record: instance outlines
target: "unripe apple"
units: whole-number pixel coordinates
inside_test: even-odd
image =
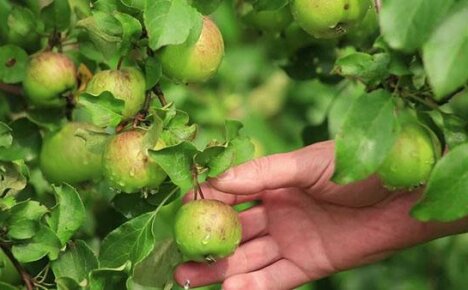
[[[297,23],[307,32],[317,38],[336,38],[346,33],[348,29],[361,22],[370,6],[370,0],[293,0],[291,3],[291,8],[292,14]]]
[[[98,132],[102,130],[88,123],[69,122],[59,130],[45,136],[40,153],[40,167],[45,177],[50,181],[56,183],[60,183],[64,182],[72,184],[76,184],[81,182],[99,178],[102,173],[102,148],[94,148],[91,150],[90,142],[93,140],[86,140],[82,137],[77,135],[80,130],[88,130]],[[93,145],[99,143],[93,141]]]
[[[128,193],[136,192],[144,188],[157,188],[166,179],[166,174],[160,166],[148,156],[148,148],[144,143],[145,131],[135,129],[120,133],[113,137],[106,146],[103,156],[104,170],[104,176],[111,186],[116,189]],[[158,147],[158,144],[153,144],[152,148]]]
[[[194,45],[186,43],[178,45],[169,45],[162,49],[160,58],[164,74],[171,79],[176,81],[185,83],[190,82],[202,82],[207,80],[214,76],[220,66],[224,53],[224,44],[222,36],[218,28],[214,22],[205,16],[203,19],[203,27],[199,38]]]
[[[122,113],[125,118],[131,117],[137,113],[143,106],[145,99],[146,82],[143,74],[138,69],[130,67],[125,67],[117,70],[106,70],[96,73],[87,85],[85,92],[94,95],[98,95],[105,91],[111,92],[115,98],[122,100],[125,102],[124,108]]]
[[[76,77],[76,68],[74,64],[68,57],[63,54],[54,52],[43,52],[33,55],[30,59],[26,68],[25,77],[23,81],[23,88],[26,96],[32,104],[41,107],[57,107],[65,104],[65,100],[60,94],[75,88],[77,82]]]
[[[220,201],[203,199],[189,202],[181,207],[177,213],[175,220],[174,231],[176,242],[179,249],[188,259],[200,262],[211,262],[224,257],[231,255],[239,245],[242,235],[242,229],[238,214],[232,207]]]
[[[292,16],[289,8],[290,7],[286,6],[277,10],[273,10],[257,11],[253,10],[246,14],[244,18],[247,23],[251,25],[260,30],[271,32],[280,32],[285,29],[290,24],[292,20]]]
[[[385,186],[391,189],[407,189],[419,186],[427,181],[432,170],[440,155],[440,146],[438,140],[428,128],[416,122],[404,122],[398,137],[390,152],[377,172],[378,175],[384,183]]]
[[[29,52],[37,51],[40,47],[40,35],[36,31],[38,24],[33,13],[30,9],[16,5],[9,7],[2,7],[0,9],[11,8],[11,9],[8,13],[5,21],[3,27],[0,27],[0,42],[3,42],[19,46]]]

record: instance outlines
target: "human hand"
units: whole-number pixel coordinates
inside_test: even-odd
[[[240,214],[243,230],[242,244],[232,256],[211,264],[187,263],[179,266],[175,273],[176,281],[182,285],[188,279],[193,287],[224,281],[222,286],[224,290],[241,289],[291,289],[306,282],[324,277],[343,270],[370,263],[382,259],[395,251],[442,236],[459,233],[468,230],[468,218],[452,223],[422,223],[411,218],[408,213],[411,207],[420,195],[420,191],[406,192],[390,192],[384,189],[377,178],[373,177],[364,181],[340,187],[330,181],[334,168],[334,143],[330,141],[316,144],[290,153],[273,155],[255,160],[232,169],[223,175],[206,183],[202,187],[205,197],[221,200],[232,205],[253,200],[260,200],[261,204]]]

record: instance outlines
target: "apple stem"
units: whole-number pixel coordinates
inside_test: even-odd
[[[203,192],[200,185],[198,181],[198,173],[196,165],[194,164],[192,167],[192,175],[194,186],[194,200],[195,200],[199,199],[198,198],[199,195],[201,199],[205,199]]]
[[[34,284],[32,278],[28,272],[26,270],[16,259],[13,255],[11,251],[10,245],[6,243],[1,243],[0,246],[4,252],[5,254],[13,264],[15,268],[18,272],[20,275],[27,289],[28,290],[33,290],[34,288]]]
[[[152,90],[156,95],[158,97],[159,101],[164,108],[167,104],[167,101],[163,92],[161,88],[159,83],[155,85]]]
[[[13,85],[7,84],[0,82],[0,90],[14,95],[21,96],[23,95],[21,87]]]
[[[67,120],[71,121],[72,119],[72,112],[76,105],[76,102],[72,93],[70,93],[65,97],[66,101],[65,113]]]
[[[124,56],[121,56],[118,61],[117,66],[117,70],[120,70],[124,59]]]
[[[374,0],[376,12],[379,13],[381,9],[382,5],[381,0]]]

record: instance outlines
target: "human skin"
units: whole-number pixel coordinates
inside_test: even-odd
[[[180,265],[175,272],[175,280],[182,286],[188,279],[192,287],[220,282],[224,290],[245,289],[291,289],[306,282],[319,279],[340,271],[379,261],[397,251],[441,237],[468,231],[468,218],[449,223],[420,222],[410,217],[408,212],[421,195],[421,190],[392,192],[387,191],[376,177],[344,186],[336,185],[330,181],[334,170],[334,143],[329,141],[312,145],[296,151],[260,158],[232,169],[223,175],[204,184],[202,188],[206,198],[216,198],[232,205],[253,200],[261,200],[260,205],[239,214],[243,229],[242,244],[232,256],[209,265],[190,262]],[[186,199],[193,195],[189,193]]]

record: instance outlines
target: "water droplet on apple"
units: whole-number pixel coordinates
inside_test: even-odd
[[[211,237],[211,236],[212,235],[208,234],[203,238],[202,242],[201,240],[202,245],[207,245]]]

